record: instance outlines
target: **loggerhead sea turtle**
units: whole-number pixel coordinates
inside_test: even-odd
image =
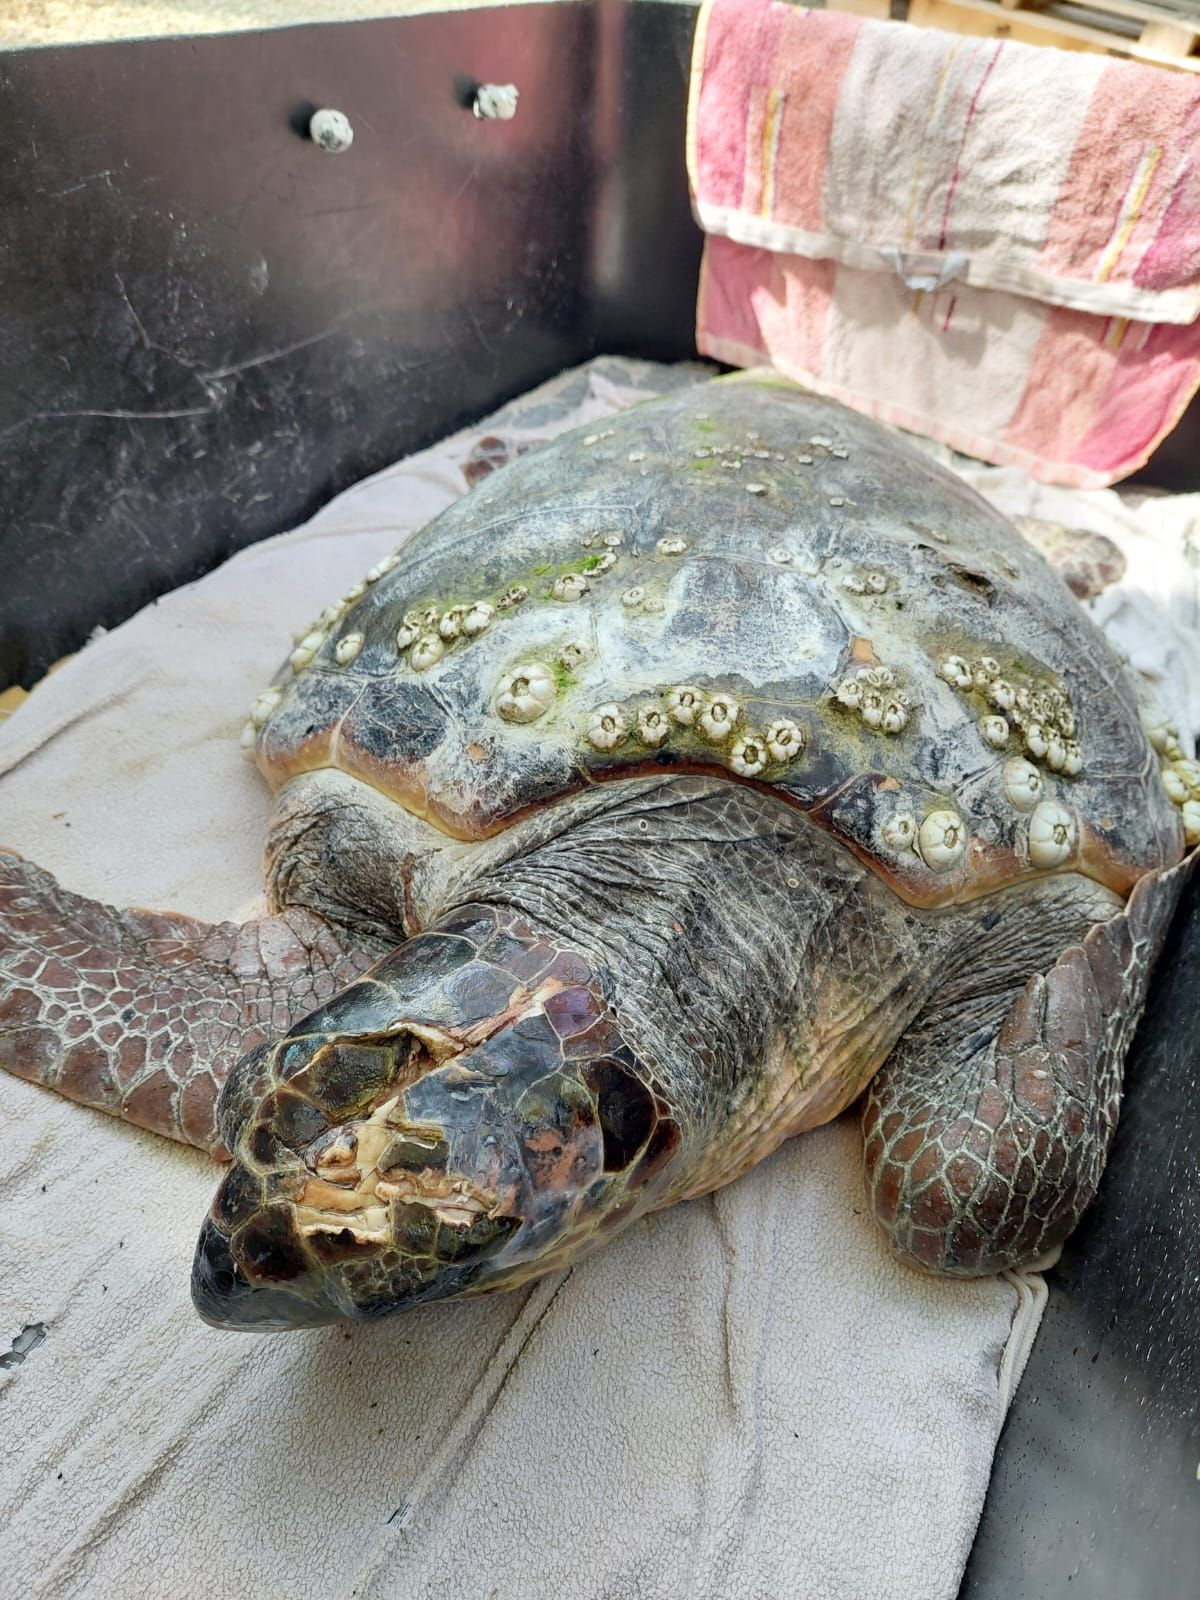
[[[900,1257],[926,1270],[977,1275],[1029,1260],[1068,1234],[1095,1190],[1117,1114],[1121,1065],[1179,884],[1185,844],[1200,839],[1200,773],[1045,561],[969,488],[873,422],[766,375],[736,376],[634,408],[596,431],[578,430],[494,473],[324,611],[254,708],[243,742],[278,795],[264,863],[272,915],[242,926],[107,908],[71,895],[21,857],[0,856],[0,1060],[10,1071],[232,1160],[199,1236],[192,1292],[201,1315],[229,1328],[291,1327],[382,1315],[422,1301],[516,1285],[574,1259],[646,1211],[710,1191],[863,1095],[866,1172],[873,1209]]]

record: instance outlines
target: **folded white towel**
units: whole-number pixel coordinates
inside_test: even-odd
[[[934,1282],[892,1263],[865,1208],[854,1119],[802,1137],[724,1192],[643,1220],[584,1265],[514,1295],[421,1309],[382,1325],[267,1336],[219,1334],[197,1322],[187,1296],[189,1256],[217,1174],[205,1158],[0,1075],[0,1352],[25,1324],[46,1324],[46,1338],[0,1376],[6,1447],[0,1465],[0,1588],[27,1597],[368,1596],[523,1600],[805,1596],[807,1600],[949,1600],[957,1591],[1008,1398],[1040,1310],[1040,1281]],[[218,918],[254,904],[269,795],[236,742],[246,708],[288,649],[289,632],[465,488],[461,468],[481,434],[536,440],[695,377],[697,371],[600,360],[343,495],[298,532],[258,545],[89,646],[0,728],[0,839],[52,869],[76,891]]]

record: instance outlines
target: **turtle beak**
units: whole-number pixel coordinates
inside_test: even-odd
[[[272,1285],[251,1283],[233,1255],[229,1240],[209,1217],[203,1225],[193,1261],[191,1284],[192,1301],[200,1317],[212,1327],[243,1331],[265,1331],[326,1325],[341,1319],[341,1311],[324,1297],[319,1284],[311,1285],[316,1294],[303,1294],[290,1289],[285,1282]]]

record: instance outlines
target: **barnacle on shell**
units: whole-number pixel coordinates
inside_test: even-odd
[[[771,722],[766,728],[763,736],[771,759],[776,762],[785,762],[795,759],[804,749],[804,735],[802,729],[790,718],[780,718]]]
[[[671,731],[671,726],[666,714],[656,707],[646,707],[639,711],[637,719],[637,733],[644,743],[656,748],[666,741]]]
[[[497,686],[495,706],[497,712],[504,720],[517,723],[528,723],[536,720],[548,710],[556,698],[556,685],[550,669],[541,662],[532,662],[518,667],[503,678]]]
[[[930,868],[936,871],[947,871],[957,863],[964,853],[966,842],[966,824],[957,813],[947,810],[936,810],[927,815],[919,827],[918,844],[921,857]]]
[[[702,707],[704,699],[702,691],[692,685],[683,685],[670,689],[666,696],[667,711],[672,720],[682,726],[690,726],[694,724],[697,715]]]
[[[1047,870],[1060,866],[1067,861],[1073,852],[1076,841],[1076,825],[1071,813],[1056,801],[1043,801],[1035,807],[1030,817],[1028,847],[1030,861],[1037,868]]]
[[[899,853],[915,848],[917,836],[917,826],[915,818],[910,811],[898,811],[882,823],[880,832],[883,842],[891,849]]]
[[[742,776],[753,777],[762,772],[767,764],[768,756],[765,740],[759,734],[747,732],[734,741],[729,752],[729,763],[732,770]]]
[[[697,724],[705,738],[714,743],[722,743],[732,731],[740,716],[741,709],[737,700],[728,694],[718,693],[711,696],[703,706],[697,718]]]
[[[598,750],[607,752],[615,748],[625,737],[627,730],[626,718],[618,705],[611,703],[598,708],[592,713],[586,733],[587,740]]]
[[[588,591],[589,585],[586,578],[580,573],[569,572],[558,577],[552,585],[551,594],[554,599],[565,602],[577,602]]]

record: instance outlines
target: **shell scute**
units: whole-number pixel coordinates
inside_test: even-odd
[[[875,423],[780,382],[743,376],[694,387],[612,418],[610,451],[595,451],[575,433],[509,464],[417,534],[361,596],[318,625],[257,736],[258,763],[276,785],[312,767],[338,765],[460,838],[482,837],[590,782],[665,768],[714,772],[771,789],[830,831],[914,904],[965,900],[1039,871],[1060,853],[1030,838],[1030,798],[1064,807],[1073,819],[1066,870],[1081,870],[1125,894],[1140,874],[1178,859],[1184,832],[1139,719],[1136,694],[1114,654],[1057,578],[1007,522],[960,481]],[[538,664],[536,717],[507,719],[498,708],[530,664]],[[397,640],[436,611],[440,654]],[[738,467],[746,460],[768,492],[749,496]],[[799,736],[772,742],[767,730],[787,725]],[[1018,760],[1039,777],[1015,784]]]

